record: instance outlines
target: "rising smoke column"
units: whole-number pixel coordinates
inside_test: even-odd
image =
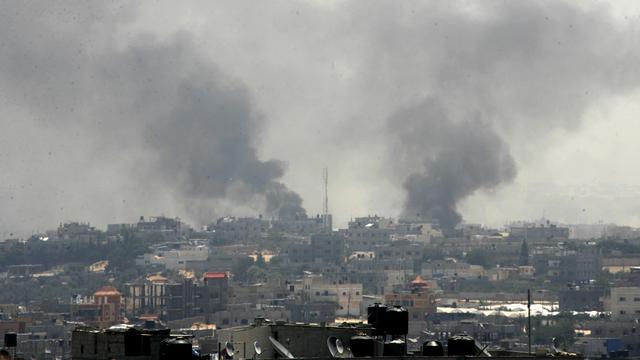
[[[513,179],[516,173],[515,163],[505,143],[493,130],[491,124],[477,118],[457,122],[450,118],[441,103],[437,99],[431,98],[413,107],[400,111],[391,118],[389,123],[391,131],[395,139],[394,146],[395,154],[400,157],[413,157],[424,159],[424,163],[415,163],[414,171],[404,181],[403,186],[407,193],[403,217],[436,220],[444,229],[451,229],[463,219],[457,210],[458,202],[478,190],[491,188],[503,182]]]
[[[477,191],[488,190],[512,180],[516,175],[515,150],[519,150],[519,162],[524,163],[523,152],[536,151],[555,135],[578,131],[588,110],[619,94],[627,94],[639,88],[640,72],[631,63],[640,57],[637,44],[637,27],[623,25],[618,27],[605,6],[590,8],[563,2],[487,2],[473,11],[461,11],[454,7],[427,9],[401,9],[395,18],[409,18],[415,21],[392,22],[378,31],[391,34],[383,38],[386,57],[373,75],[399,88],[396,98],[404,98],[388,118],[390,177],[406,191],[403,216],[436,220],[450,230],[462,220],[457,208],[460,202]],[[396,53],[413,55],[395,57]]]
[[[12,8],[0,14],[0,90],[11,106],[29,110],[39,127],[51,132],[64,129],[54,141],[76,145],[85,155],[77,170],[79,176],[100,168],[104,162],[118,159],[117,172],[102,175],[140,192],[147,188],[155,189],[145,200],[154,205],[154,197],[169,193],[180,209],[192,210],[189,218],[203,222],[209,219],[199,213],[204,207],[215,207],[219,200],[251,206],[260,201],[271,215],[277,216],[294,211],[303,213],[302,198],[279,181],[286,169],[283,161],[259,159],[256,147],[265,119],[257,112],[247,89],[241,81],[223,74],[198,48],[189,36],[180,33],[164,41],[145,35],[137,36],[123,45],[114,39],[120,24],[136,16],[119,8],[97,2],[20,3],[3,6]],[[82,196],[92,197],[94,190],[90,182],[76,189]],[[59,206],[48,203],[47,194],[41,194],[40,206]]]

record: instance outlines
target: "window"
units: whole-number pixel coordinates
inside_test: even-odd
[[[626,297],[620,297],[619,300],[621,302],[625,302],[626,301]]]

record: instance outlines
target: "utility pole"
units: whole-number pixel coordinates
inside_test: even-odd
[[[532,353],[531,350],[531,291],[529,288],[527,291],[527,298],[528,318],[528,327],[527,331],[528,337],[528,353],[530,357]]]

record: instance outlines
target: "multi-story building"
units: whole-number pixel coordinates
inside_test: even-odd
[[[326,224],[326,219],[318,215],[315,217],[309,217],[303,214],[299,214],[290,218],[280,219],[272,221],[272,225],[273,229],[287,233],[303,235],[310,235],[312,234],[331,231],[330,225]]]
[[[338,264],[343,263],[345,259],[345,239],[341,234],[330,232],[325,232],[311,235],[310,240],[312,255],[314,262]]]
[[[257,218],[244,218],[226,217],[220,218],[214,223],[208,226],[209,230],[214,232],[214,237],[219,240],[229,243],[237,244],[248,243],[255,243],[265,236],[270,227],[269,222],[261,217]]]
[[[63,240],[86,243],[95,243],[98,239],[101,232],[93,227],[88,223],[72,222],[68,222],[60,225],[57,230],[53,237],[58,240]]]
[[[128,317],[133,318],[143,315],[157,315],[160,319],[167,320],[173,320],[188,317],[193,315],[195,311],[195,298],[196,286],[191,278],[184,278],[179,281],[169,281],[167,278],[160,275],[152,275],[143,280],[133,283],[126,284],[125,308]]]
[[[391,243],[391,235],[394,231],[389,228],[381,228],[373,226],[357,227],[345,229],[341,229],[340,231],[346,239],[347,248],[351,251],[372,251],[381,246],[390,245]]]
[[[418,275],[403,291],[385,293],[384,297],[385,303],[390,306],[401,306],[408,310],[409,316],[409,334],[412,336],[419,336],[426,327],[427,316],[432,313],[436,312],[435,292],[430,291],[428,283]]]
[[[188,226],[183,223],[179,218],[170,218],[163,216],[152,217],[146,221],[142,215],[135,226],[135,232],[141,235],[154,235],[166,240],[175,240],[187,238],[191,230]]]
[[[206,272],[203,276],[203,282],[202,286],[198,286],[196,290],[196,295],[195,304],[197,312],[207,314],[219,311],[224,310],[229,302],[231,296],[230,292],[229,277],[228,273],[224,272]]]
[[[285,285],[276,283],[267,282],[267,283],[248,284],[242,283],[235,283],[231,285],[231,287],[229,303],[233,303],[268,304],[278,299],[282,299],[286,298],[288,294],[288,290]]]
[[[117,289],[111,286],[104,286],[94,293],[92,297],[86,298],[77,298],[72,301],[70,318],[74,321],[82,322],[88,325],[96,326],[102,328],[121,323],[122,319],[122,295]]]
[[[559,311],[603,311],[603,304],[602,304],[605,293],[605,288],[593,286],[586,285],[582,286],[572,286],[558,292],[559,300]]]
[[[483,267],[479,265],[472,265],[465,262],[461,262],[452,258],[448,258],[444,260],[438,260],[422,264],[422,275],[428,278],[454,278],[477,279],[485,276],[485,271]]]
[[[605,299],[604,304],[605,311],[610,312],[613,319],[635,318],[640,317],[640,287],[636,286],[617,286],[610,289],[610,295]]]
[[[569,228],[556,225],[546,221],[545,223],[539,224],[531,224],[515,225],[510,227],[510,237],[520,241],[525,240],[530,244],[541,242],[558,241],[569,240]]]
[[[266,305],[256,306],[253,304],[248,304],[235,304],[229,305],[226,309],[217,311],[212,314],[208,317],[208,321],[216,324],[221,328],[226,328],[236,326],[249,325],[257,316],[275,321],[288,321],[291,317],[290,311],[283,306],[278,306]]]
[[[99,360],[122,359],[153,360],[161,359],[161,349],[162,343],[172,338],[170,333],[170,329],[162,330],[140,330],[133,328],[121,328],[102,330],[80,327],[72,331],[72,343],[71,358],[75,360]],[[185,342],[186,347],[185,352],[187,354],[191,353],[191,343]]]
[[[181,244],[167,244],[157,247],[154,252],[145,254],[137,259],[136,263],[141,266],[159,265],[169,270],[183,270],[191,268],[190,264],[206,262],[208,260],[210,252],[209,247],[203,244]]]
[[[566,282],[586,282],[590,280],[595,279],[602,270],[601,259],[601,250],[595,245],[587,244],[589,245],[578,246],[574,248],[570,248],[554,246],[554,247],[535,248],[533,256],[533,264],[536,270],[536,276],[544,276],[554,280]]]
[[[359,317],[362,313],[363,291],[363,287],[361,283],[344,283],[337,281],[330,281],[320,276],[314,275],[304,276],[300,284],[294,285],[295,292],[301,295],[303,301],[314,303],[323,303],[332,302],[337,304],[336,316],[345,317]]]

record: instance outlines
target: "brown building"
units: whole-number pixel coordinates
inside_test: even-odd
[[[394,293],[389,293],[384,295],[385,303],[390,306],[401,306],[408,310],[409,316],[409,336],[417,336],[421,334],[421,331],[425,329],[427,324],[426,317],[428,314],[436,312],[436,304],[434,294],[429,290],[427,282],[418,275],[410,284],[409,291]]]
[[[122,295],[117,289],[111,286],[104,286],[94,293],[92,297],[79,301],[74,302],[71,306],[71,318],[75,321],[82,322],[88,325],[104,328],[121,323],[123,319],[122,312]]]
[[[210,314],[217,311],[224,310],[229,302],[230,294],[229,277],[227,272],[206,272],[203,276],[203,286],[198,286],[196,290],[196,306],[197,312],[201,313]]]

